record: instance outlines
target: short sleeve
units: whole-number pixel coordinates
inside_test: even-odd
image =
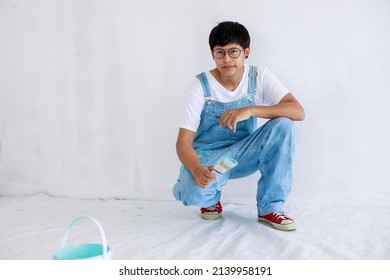
[[[205,100],[202,87],[200,82],[197,78],[191,85],[187,91],[187,94],[184,103],[182,114],[182,118],[179,124],[179,128],[184,128],[196,132],[199,126],[201,113],[202,112]]]
[[[262,99],[262,103],[265,105],[274,105],[279,103],[280,101],[289,91],[276,77],[273,73],[268,70],[268,69],[265,68],[261,70],[259,69],[262,73],[259,78],[260,79],[259,83],[261,86]]]

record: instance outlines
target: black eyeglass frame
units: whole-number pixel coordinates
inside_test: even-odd
[[[240,57],[241,53],[244,50],[242,49],[236,48],[232,48],[226,51],[224,49],[220,48],[217,48],[212,51],[213,57],[217,59],[221,59],[225,57],[226,53],[228,53],[229,57],[230,57],[234,59]],[[223,51],[223,56],[220,57],[215,55],[216,51]],[[232,56],[232,51],[237,51],[238,49],[238,55],[236,56]]]

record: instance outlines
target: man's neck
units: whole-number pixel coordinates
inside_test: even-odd
[[[235,75],[230,76],[222,75],[218,68],[216,68],[210,71],[211,73],[218,82],[225,88],[230,91],[234,91],[238,86],[242,79],[243,78],[244,68],[239,72]]]

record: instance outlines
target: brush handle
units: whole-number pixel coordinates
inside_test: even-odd
[[[226,157],[216,165],[215,164],[213,172],[216,174],[222,174],[233,168],[238,165],[238,162],[231,157]]]

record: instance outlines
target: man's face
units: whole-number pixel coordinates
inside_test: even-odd
[[[228,77],[243,73],[243,67],[246,57],[249,56],[250,48],[244,49],[238,44],[234,43],[230,43],[222,47],[220,46],[215,46],[212,52],[212,55],[218,69],[222,76]]]

